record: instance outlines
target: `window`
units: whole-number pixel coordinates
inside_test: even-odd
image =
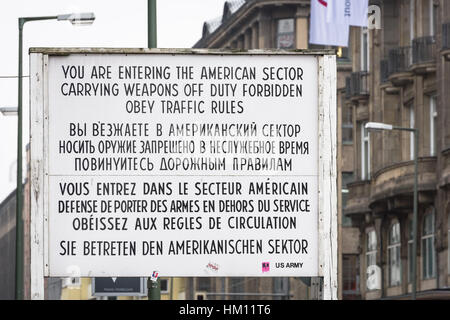
[[[372,265],[376,265],[377,244],[376,234],[374,230],[367,232],[366,256],[366,267],[368,267]]]
[[[277,48],[280,49],[294,49],[295,47],[295,30],[294,32],[295,24],[294,19],[279,19],[277,25]]]
[[[362,29],[361,30],[361,71],[369,71],[370,67],[370,63],[369,42],[369,32],[368,28],[364,28]]]
[[[343,267],[342,276],[343,278],[342,283],[343,281],[342,287],[343,286],[342,292],[345,299],[354,299],[358,298],[360,293],[359,290],[360,283],[359,259],[359,255],[343,255],[343,263],[342,261]]]
[[[435,6],[433,0],[429,0],[429,20],[430,36],[435,36],[436,32],[438,29],[438,24],[437,26],[438,18],[438,6]]]
[[[435,277],[435,249],[434,245],[435,219],[434,208],[431,212],[425,215],[423,223],[422,238],[422,273],[423,279],[427,279]]]
[[[167,294],[169,292],[168,283],[168,279],[160,279],[160,290],[162,294]]]
[[[400,253],[401,245],[400,229],[400,225],[397,221],[397,223],[393,224],[390,230],[389,235],[388,253],[389,265],[389,282],[390,286],[397,286],[401,284],[401,257]]]
[[[362,139],[361,146],[361,179],[363,180],[370,179],[370,137],[369,132],[365,127],[366,123],[362,123],[361,126],[361,141]]]
[[[436,96],[431,96],[430,99],[430,154],[431,156],[435,156],[437,147],[436,140],[437,134],[436,136],[437,121]]]
[[[351,106],[344,103],[342,105],[343,110],[342,111],[342,143],[345,144],[352,144],[353,142],[353,113],[352,106]]]
[[[412,46],[414,38],[415,38],[415,0],[410,0],[409,9],[409,23],[410,45]],[[409,55],[408,53],[409,59],[409,65],[412,65],[413,61],[413,56],[412,51]]]
[[[369,275],[369,271],[371,266],[376,266],[377,245],[377,241],[376,234],[374,230],[367,232],[366,237],[366,268],[368,276],[368,281],[370,277]],[[372,290],[376,289],[377,286],[371,286],[367,280],[367,288],[368,290]]]
[[[409,12],[410,18],[409,16],[410,28],[410,38],[411,44],[413,40],[415,35],[415,0],[410,0],[409,8]]]
[[[197,290],[202,291],[209,291],[210,289],[210,278],[203,277],[199,277],[198,279],[197,277]]]
[[[245,284],[245,278],[241,277],[231,277],[233,278],[229,278],[229,292],[232,293],[243,293],[245,288],[244,286]],[[241,300],[243,299],[243,297],[238,295],[234,296],[232,296],[232,299]]]
[[[349,50],[350,46],[350,42],[348,47],[334,47],[337,51],[336,53],[337,59],[346,60],[350,60],[351,56],[350,57],[351,51]]]
[[[288,285],[289,278],[283,277],[282,278],[276,277],[278,278],[273,278],[273,293],[278,294],[285,294],[286,296],[284,297],[280,296],[274,297],[275,300],[279,300],[286,299],[289,297],[289,291],[288,293],[289,283]]]
[[[413,222],[410,218],[408,225],[408,283],[411,283],[412,281],[413,261],[413,241],[414,243],[413,236]]]
[[[346,207],[346,203],[348,195],[349,190],[347,189],[347,185],[352,182],[353,182],[354,178],[353,177],[353,172],[342,172],[341,184],[342,202],[342,208]],[[352,225],[352,219],[344,215],[342,215],[342,226],[349,227],[353,226]]]
[[[249,49],[253,49],[253,36],[252,29],[250,28],[248,28],[245,33],[245,44],[248,50]]]
[[[409,127],[411,128],[415,128],[415,116],[414,105],[412,104],[410,104],[408,108],[409,116]],[[410,134],[410,160],[414,160],[415,151],[414,149],[415,147],[414,134],[412,131]]]

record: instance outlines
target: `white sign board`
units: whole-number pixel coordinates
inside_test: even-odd
[[[323,276],[327,257],[333,240],[335,177],[335,125],[335,83],[335,59],[329,56],[289,54],[175,54],[169,52],[127,53],[73,53],[65,55],[32,53],[32,70],[42,70],[42,80],[32,78],[32,147],[36,184],[44,190],[33,202],[38,217],[42,217],[44,272],[46,276],[74,276],[119,277],[149,276],[156,270],[163,276]],[[326,78],[327,68],[332,69],[326,85],[321,84]],[[319,190],[327,203],[321,206]]]

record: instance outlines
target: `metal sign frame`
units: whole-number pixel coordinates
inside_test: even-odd
[[[48,172],[49,165],[48,158],[48,68],[49,56],[77,54],[156,54],[179,55],[307,55],[316,57],[318,61],[318,88],[319,160],[318,198],[319,266],[319,276],[324,278],[323,299],[337,299],[337,266],[338,262],[337,219],[337,142],[336,85],[337,78],[336,57],[333,50],[245,50],[237,51],[194,49],[123,49],[101,48],[30,48],[30,94],[31,190],[30,194],[31,212],[31,299],[44,299],[44,277],[48,275],[48,233],[48,214],[49,200],[48,183],[49,179]],[[73,276],[77,276],[75,269]]]

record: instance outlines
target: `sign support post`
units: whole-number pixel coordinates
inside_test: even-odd
[[[31,294],[30,296],[32,300],[44,300],[44,201],[46,198],[44,191],[44,153],[46,149],[44,134],[44,110],[45,92],[44,77],[47,73],[45,61],[49,60],[42,54],[34,54],[30,56],[30,104],[31,106],[30,123],[31,169],[31,187],[30,191],[31,209],[30,232],[31,246]]]
[[[324,300],[336,300],[338,281],[337,277],[338,253],[337,228],[337,148],[336,87],[336,56],[324,56],[319,58],[319,158],[319,253],[319,265],[321,272],[320,276],[324,278],[324,286],[323,290]]]

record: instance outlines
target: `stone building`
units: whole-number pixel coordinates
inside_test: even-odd
[[[193,48],[230,49],[317,49],[321,46],[310,46],[308,42],[310,11],[310,0],[237,0],[225,2],[222,15],[204,23],[202,37]],[[211,282],[207,279],[198,278],[191,281],[192,292],[205,292],[208,299],[240,298],[259,299],[309,299],[316,295],[315,291],[317,279],[269,278],[224,278],[215,280]],[[335,48],[338,56],[338,129],[338,165],[339,169],[338,193],[341,194],[341,184],[344,193],[346,184],[352,180],[354,163],[353,154],[353,122],[351,113],[342,114],[346,93],[346,78],[350,75],[352,68],[351,60],[347,48]],[[351,220],[341,216],[341,201],[345,199],[346,192],[343,198],[339,197],[338,204],[340,220],[339,229],[340,254],[339,273],[339,297],[344,298],[359,299],[359,271],[356,266],[359,247],[357,242],[359,238],[359,229],[351,227]],[[260,295],[240,295],[243,293],[254,293]],[[344,117],[345,122],[341,125],[340,117]]]
[[[343,212],[360,231],[358,255],[356,261],[360,266],[360,291],[364,299],[408,299],[411,295],[413,275],[412,271],[413,243],[412,231],[414,174],[414,139],[412,133],[400,130],[369,132],[365,127],[366,122],[380,122],[400,127],[419,129],[418,163],[418,213],[416,278],[418,299],[450,298],[450,258],[449,254],[450,228],[450,112],[450,2],[445,0],[381,0],[370,2],[381,7],[381,28],[372,30],[351,29],[352,72],[347,81],[344,111],[352,121],[354,142],[353,159],[355,166],[354,181],[348,185],[347,202]]]
[[[0,204],[0,252],[2,253],[0,259],[0,300],[15,300],[15,251],[15,231],[16,203],[15,190]]]

